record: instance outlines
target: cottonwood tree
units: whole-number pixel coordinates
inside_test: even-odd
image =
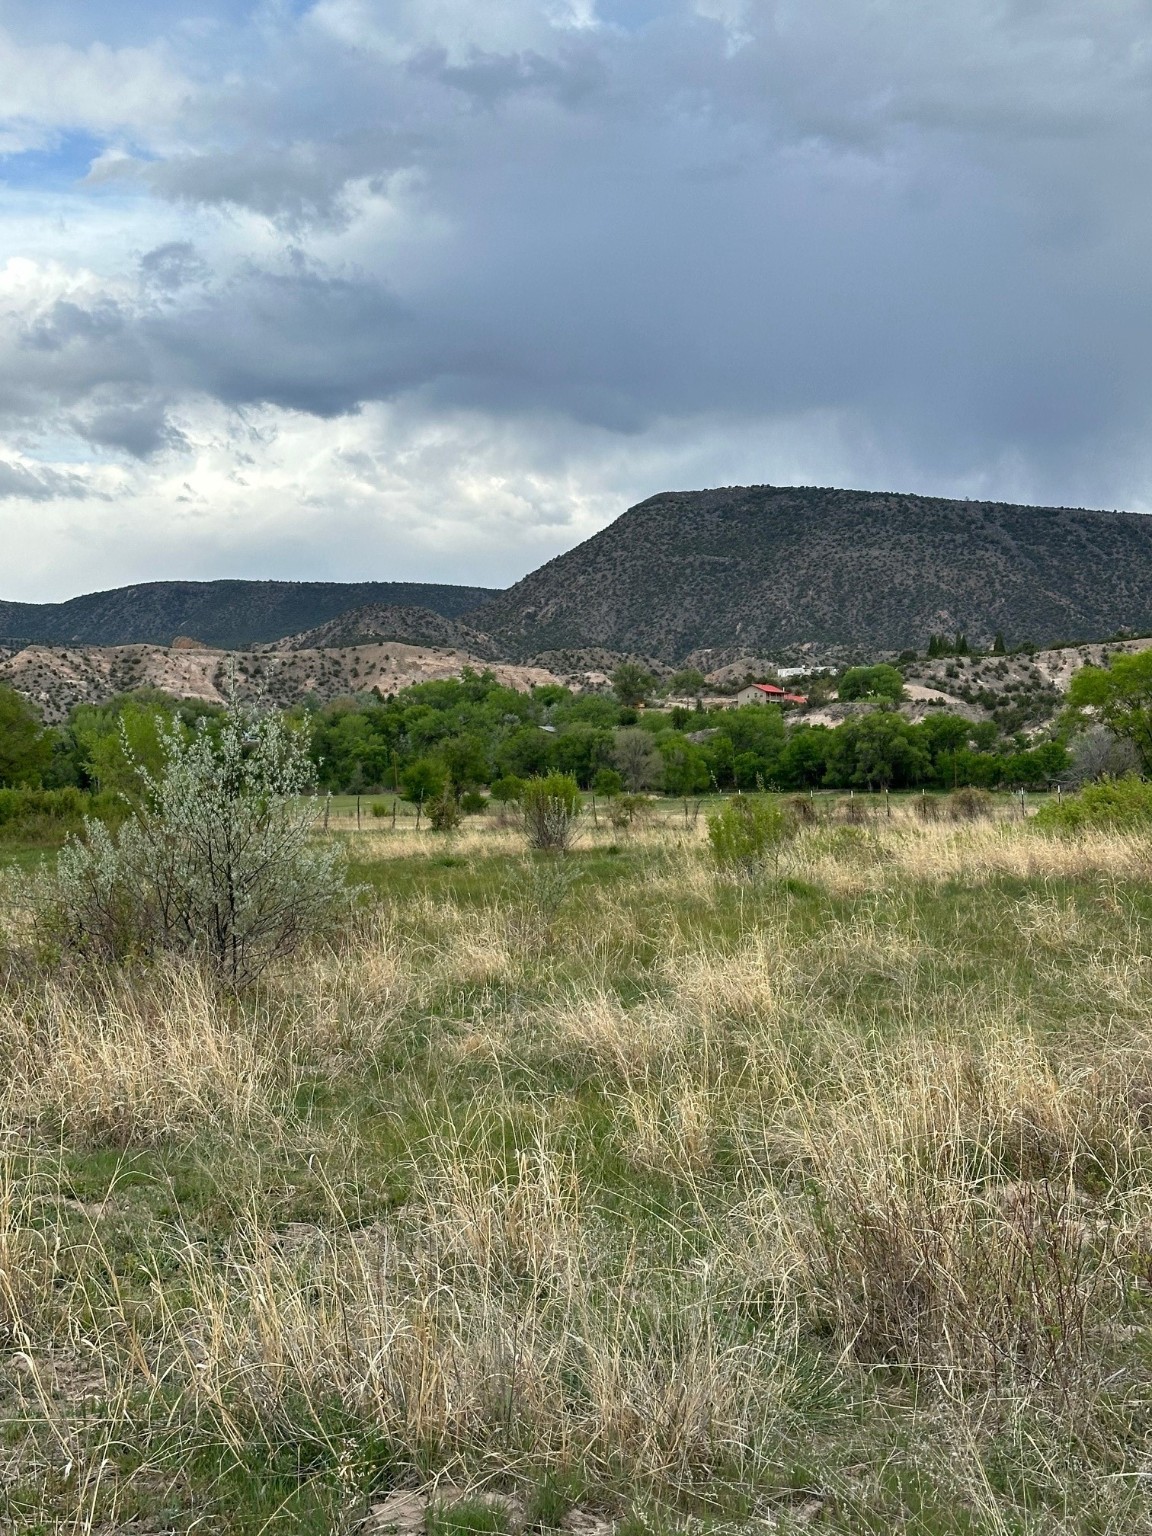
[[[1104,667],[1087,666],[1080,669],[1071,680],[1068,695],[1069,709],[1073,716],[1101,721],[1116,736],[1131,742],[1138,753],[1144,772],[1152,772],[1152,648],[1140,652],[1112,654]]]
[[[649,696],[655,684],[655,680],[649,672],[638,663],[625,661],[618,665],[612,675],[612,687],[620,704],[626,706],[635,706],[644,702]]]
[[[623,777],[628,789],[634,793],[655,787],[660,782],[663,772],[663,761],[651,734],[644,729],[632,727],[622,729],[617,732],[612,749],[612,759],[616,768]]]
[[[904,696],[904,680],[902,674],[894,667],[884,663],[871,666],[849,667],[841,677],[838,686],[838,696],[841,701],[854,701],[869,698],[883,698],[896,702]]]
[[[38,710],[16,690],[0,684],[0,785],[19,786],[37,786],[51,759],[51,738],[43,726]]]

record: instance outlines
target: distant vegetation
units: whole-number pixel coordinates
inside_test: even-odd
[[[897,702],[904,696],[904,680],[902,675],[895,667],[885,664],[847,668],[841,677],[838,686],[838,696],[841,701],[851,701],[871,699]]]
[[[1116,736],[1130,743],[1138,755],[1144,772],[1152,772],[1152,649],[1130,654],[1117,654],[1110,657],[1105,667],[1088,666],[1081,669],[1072,680],[1069,692],[1069,705],[1072,710],[1099,720]]]
[[[1080,792],[1040,806],[1034,823],[1041,829],[1072,833],[1094,829],[1147,832],[1152,826],[1152,783],[1131,775],[1120,779],[1106,779],[1084,786]]]
[[[1000,736],[992,722],[973,723],[941,710],[914,725],[887,704],[882,690],[901,680],[893,668],[854,669],[878,706],[832,727],[795,721],[776,707],[639,709],[614,695],[577,692],[552,684],[524,693],[502,686],[488,673],[466,671],[460,678],[419,684],[388,698],[361,697],[290,714],[306,736],[320,789],[338,792],[391,791],[426,806],[450,789],[454,796],[489,789],[505,799],[525,780],[551,773],[569,774],[581,790],[610,794],[621,789],[690,796],[725,790],[848,788],[1043,787],[1066,772],[1070,760],[1063,740]],[[78,706],[60,728],[42,728],[31,705],[0,690],[0,706],[18,721],[2,781],[31,787],[117,791],[129,773],[126,751],[153,765],[158,751],[157,712],[189,730],[199,717],[219,718],[214,707],[150,692],[124,694],[102,706]]]

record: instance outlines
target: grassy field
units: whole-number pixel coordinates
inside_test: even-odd
[[[1152,841],[1135,837],[1046,838],[1021,821],[927,822],[897,802],[854,825],[828,801],[767,879],[748,886],[716,877],[701,816],[673,801],[639,829],[590,825],[569,858],[528,857],[516,828],[473,817],[449,838],[331,808],[329,833],[345,840],[364,899],[338,944],[295,961],[243,999],[219,996],[191,969],[95,976],[7,961],[0,1016],[0,1531],[275,1533],[565,1530],[576,1536],[725,1532],[1111,1533],[1152,1529],[1152,885]]]

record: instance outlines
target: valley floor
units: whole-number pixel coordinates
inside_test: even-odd
[[[564,1530],[579,1536],[656,1532],[1103,1533],[1152,1528],[1152,843],[1116,834],[1057,840],[1009,819],[923,823],[905,802],[856,826],[825,812],[758,884],[716,878],[701,817],[675,813],[635,830],[591,828],[568,859],[528,857],[516,829],[473,821],[453,840],[388,823],[356,833],[349,803],[328,831],[347,840],[365,898],[338,944],[293,963],[241,1001],[218,996],[191,970],[100,976],[38,970],[9,951],[0,1014],[0,1530],[15,1532],[273,1533]]]

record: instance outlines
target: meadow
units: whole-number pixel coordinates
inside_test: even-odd
[[[569,856],[530,855],[511,816],[473,816],[449,836],[376,817],[335,802],[326,835],[343,842],[361,896],[340,933],[231,996],[189,964],[99,970],[29,961],[8,886],[0,1037],[0,1530],[24,1533],[570,1532],[574,1536],[793,1531],[1026,1535],[1152,1529],[1152,839],[1127,833],[1042,836],[1005,796],[989,820],[924,819],[912,799],[823,798],[771,873],[740,883],[716,870],[696,802],[670,802],[628,827],[590,816]]]

